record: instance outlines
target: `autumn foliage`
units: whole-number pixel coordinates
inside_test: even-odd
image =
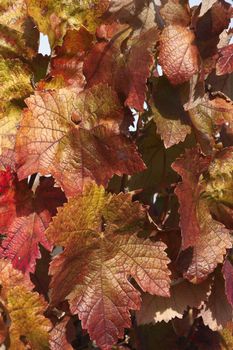
[[[0,0],[0,332],[0,345],[9,350],[85,350],[97,348],[105,350],[233,350],[233,112],[233,51],[231,22],[232,6],[224,0],[203,0],[199,6],[190,7],[188,0],[84,0],[80,1],[50,0]],[[40,33],[47,34],[51,48],[51,56],[38,54]]]

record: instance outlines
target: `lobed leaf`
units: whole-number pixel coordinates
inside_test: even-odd
[[[35,194],[23,183],[17,183],[16,186],[10,189],[13,193],[14,197],[14,201],[12,206],[14,211],[14,217],[11,211],[7,213],[12,215],[5,224],[4,230],[3,232],[6,236],[0,248],[0,258],[8,258],[12,263],[13,267],[18,269],[25,273],[34,272],[35,270],[36,259],[40,258],[41,256],[39,248],[39,244],[43,245],[46,249],[51,250],[51,246],[44,234],[44,233],[48,226],[52,215],[56,214],[56,207],[63,204],[65,198],[59,188],[53,187],[53,180],[50,178],[41,179],[40,183],[36,190]]]
[[[223,329],[227,324],[228,322],[232,322],[232,306],[228,303],[227,298],[225,294],[224,287],[224,280],[219,270],[215,275],[214,281],[212,286],[211,293],[208,300],[204,305],[203,310],[200,311],[204,324],[214,331]]]
[[[194,308],[200,308],[204,300],[208,298],[210,290],[210,283],[208,280],[198,285],[194,285],[187,281],[181,282],[172,286],[171,287],[171,294],[170,298],[166,298],[158,296],[153,296],[148,294],[144,294],[142,300],[142,306],[140,310],[136,314],[138,323],[141,324],[151,323],[151,322],[155,323],[163,321],[168,322],[176,317],[178,318],[182,318],[186,309],[189,307]]]
[[[130,174],[143,169],[144,165],[138,154],[134,143],[120,133],[119,128],[124,116],[123,111],[116,96],[110,87],[100,84],[78,95],[68,89],[61,89],[57,91],[38,92],[26,100],[28,107],[24,113],[17,136],[17,143],[16,147],[18,166],[18,175],[21,180],[31,174],[38,172],[44,175],[52,174],[68,196],[72,196],[81,191],[85,183],[95,180],[99,184],[105,184],[115,174]]]
[[[169,272],[167,265],[169,261],[164,251],[166,247],[163,242],[153,242],[149,239],[138,238],[137,233],[142,232],[146,214],[145,209],[137,202],[131,202],[130,195],[124,194],[115,195],[105,194],[104,188],[92,185],[85,188],[83,193],[69,200],[65,206],[58,210],[58,214],[53,220],[47,231],[48,238],[56,244],[65,247],[64,252],[53,259],[50,270],[52,277],[51,285],[52,291],[51,298],[54,305],[67,298],[69,301],[72,313],[77,313],[82,322],[82,327],[88,330],[91,338],[96,341],[97,345],[104,349],[110,349],[118,338],[122,338],[126,327],[130,327],[130,319],[129,310],[140,308],[140,294],[129,281],[129,277],[133,277],[142,290],[154,294],[169,296]]]

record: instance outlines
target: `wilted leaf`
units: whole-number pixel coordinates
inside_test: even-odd
[[[198,285],[194,285],[187,281],[183,281],[175,285],[171,286],[171,294],[170,298],[166,298],[158,296],[153,296],[148,294],[144,294],[142,300],[142,305],[140,310],[136,314],[138,323],[142,324],[154,322],[154,323],[163,321],[168,322],[175,317],[182,318],[185,310],[189,307],[194,308],[200,308],[204,300],[208,298],[210,288],[210,284],[208,280]]]
[[[82,322],[82,327],[88,330],[90,337],[96,341],[97,345],[108,350],[118,339],[123,337],[125,328],[130,326],[129,310],[140,308],[140,294],[128,280],[130,276],[134,278],[142,290],[154,294],[165,296],[169,296],[169,271],[167,267],[169,260],[164,252],[165,244],[161,242],[153,242],[148,239],[139,238],[136,234],[142,231],[146,215],[145,209],[137,202],[132,202],[129,194],[121,194],[117,195],[105,194],[104,188],[93,185],[86,188],[82,195],[70,199],[63,208],[58,210],[58,214],[54,219],[47,232],[48,238],[56,244],[64,246],[65,250],[53,260],[50,270],[52,277],[51,285],[52,289],[51,299],[54,305],[68,297],[72,313],[77,313]]]
[[[177,24],[175,25],[170,25],[164,28],[160,37],[159,62],[165,74],[168,78],[173,84],[180,84],[184,82],[189,80],[194,74],[198,72],[199,68],[198,57],[198,50],[194,42],[195,37],[193,32],[187,28]]]
[[[124,173],[129,174],[144,169],[144,165],[137,152],[134,143],[120,133],[119,126],[123,119],[123,111],[115,94],[108,86],[100,84],[78,95],[67,89],[50,92],[38,92],[26,100],[28,107],[24,114],[17,137],[17,155],[19,167],[17,176],[21,179],[39,171],[42,175],[52,174],[68,196],[71,196],[82,190],[84,183],[94,180],[99,184],[106,184],[114,173],[120,175]]]

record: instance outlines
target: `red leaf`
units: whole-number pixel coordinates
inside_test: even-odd
[[[198,50],[194,43],[193,44],[195,37],[193,32],[185,27],[178,25],[170,25],[163,30],[160,38],[159,61],[165,74],[173,84],[180,84],[184,82],[189,80],[194,74],[198,72],[199,68],[198,59]]]
[[[201,235],[198,241],[195,245],[191,253],[191,259],[189,255],[188,266],[184,273],[184,277],[190,281],[194,283],[199,283],[206,279],[210,273],[214,271],[218,264],[223,262],[224,256],[226,254],[226,250],[232,247],[232,243],[231,238],[229,234],[229,230],[225,228],[222,224],[212,219],[209,210],[208,203],[199,200],[198,213],[200,228]]]
[[[229,45],[220,49],[219,52],[220,56],[218,59],[216,66],[216,74],[219,75],[229,74],[233,72],[233,44]]]
[[[43,175],[52,174],[68,196],[72,196],[81,191],[86,182],[96,181],[97,183],[106,185],[108,181],[113,175],[130,174],[144,169],[144,164],[137,152],[135,144],[128,138],[119,132],[124,116],[123,110],[115,93],[108,85],[100,84],[77,95],[68,89],[61,89],[56,91],[38,92],[26,100],[28,107],[24,114],[18,133],[16,148],[19,168],[18,173],[19,178],[22,179],[38,171]]]
[[[72,350],[73,348],[71,344],[72,340],[74,340],[76,335],[76,331],[71,319],[67,316],[66,316],[59,322],[58,322],[52,330],[50,334],[50,342],[51,350]],[[66,331],[69,331],[69,339],[67,339],[68,332]]]
[[[0,229],[1,233],[5,233],[9,224],[13,221],[16,214],[15,199],[15,177],[13,173],[11,171],[9,167],[6,171],[0,171]]]
[[[39,249],[39,243],[43,245],[46,249],[51,250],[52,246],[47,240],[44,233],[49,224],[52,215],[56,214],[56,207],[62,204],[65,199],[60,189],[53,187],[53,180],[50,178],[43,178],[34,196],[32,191],[28,190],[27,185],[20,183],[16,186],[15,192],[16,200],[17,198],[16,205],[19,208],[16,215],[11,224],[8,224],[5,233],[7,236],[3,241],[0,250],[0,257],[7,258],[12,261],[12,266],[25,273],[34,272],[36,260],[41,257]]]
[[[153,62],[153,57],[151,51],[157,40],[157,30],[153,28],[137,37],[133,38],[127,55],[124,57],[121,51],[121,46],[127,34],[129,36],[129,31],[121,27],[118,33],[108,42],[101,42],[96,44],[91,51],[84,63],[84,73],[87,80],[88,86],[92,86],[101,82],[105,82],[114,87],[117,92],[124,95],[125,101],[125,105],[143,112],[143,105],[145,100],[146,86],[146,82],[150,74],[150,69]],[[109,32],[109,28],[104,27],[105,31]],[[129,79],[124,79],[126,75]]]
[[[172,164],[172,168],[181,176],[183,181],[176,186],[175,192],[178,197],[180,205],[180,224],[182,235],[182,249],[185,249],[196,244],[201,234],[200,229],[200,225],[198,221],[197,214],[197,202],[198,202],[200,193],[204,190],[200,184],[199,186],[199,179],[202,173],[207,170],[210,163],[210,158],[202,156],[198,151],[198,150],[194,148],[190,150],[187,150],[184,156],[178,159]]]
[[[225,291],[227,298],[228,301],[231,305],[233,308],[233,267],[231,263],[228,259],[226,259],[223,265],[223,270],[222,270],[225,281]]]
[[[64,252],[59,255],[52,261],[50,271],[52,275],[52,304],[56,304],[68,298],[73,313],[77,313],[82,322],[82,327],[88,330],[90,337],[96,341],[98,346],[104,349],[110,349],[118,338],[122,338],[126,327],[130,327],[129,309],[140,309],[140,293],[129,281],[129,276],[133,277],[142,290],[154,294],[165,296],[169,296],[169,271],[167,267],[169,260],[164,251],[166,247],[162,242],[153,242],[149,239],[138,238],[137,234],[142,230],[146,213],[144,208],[137,202],[132,202],[129,194],[112,195],[105,193],[104,188],[93,185],[86,188],[82,194],[70,199],[64,207],[58,210],[58,214],[54,219],[47,232],[48,238],[64,248]]]

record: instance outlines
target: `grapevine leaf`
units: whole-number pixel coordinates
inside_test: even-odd
[[[138,327],[138,331],[140,332],[141,339],[143,339],[143,346],[148,350],[154,350],[156,345],[156,349],[163,350],[171,349],[174,350],[179,350],[181,349],[179,345],[177,345],[177,334],[175,333],[173,325],[170,323],[166,324],[165,322],[161,322],[154,325],[145,325]],[[135,344],[136,343],[137,339],[136,338]]]
[[[78,29],[84,25],[88,30],[94,33],[99,22],[99,17],[107,10],[108,4],[108,0],[85,0],[81,2],[52,1],[48,0],[41,2],[34,0],[26,0],[29,15],[34,19],[37,24],[40,31],[41,32],[48,35],[51,45],[57,44],[61,44],[63,36],[65,35],[67,28],[74,27]]]
[[[136,234],[143,230],[146,213],[145,209],[137,202],[132,203],[130,195],[121,193],[117,195],[105,194],[104,188],[92,185],[85,188],[83,193],[69,200],[63,208],[58,209],[58,214],[53,220],[47,231],[48,238],[56,244],[64,247],[64,252],[53,259],[50,270],[52,277],[51,285],[52,289],[51,295],[52,303],[56,304],[68,297],[72,313],[77,313],[82,322],[82,327],[88,330],[91,338],[95,340],[98,346],[104,349],[110,349],[118,338],[122,338],[124,329],[130,326],[129,310],[140,308],[140,294],[127,279],[132,276],[143,291],[163,296],[169,296],[169,271],[167,267],[169,260],[164,252],[165,244],[161,242],[153,242],[148,239],[139,238]]]
[[[16,215],[15,199],[14,180],[14,176],[11,172],[9,168],[5,171],[0,171],[0,225],[0,230],[1,234],[6,231],[7,226],[11,223]]]
[[[152,111],[154,115],[154,120],[157,127],[157,131],[160,135],[164,142],[165,147],[168,148],[176,144],[185,140],[187,134],[191,132],[191,127],[187,124],[188,117],[181,104],[179,101],[179,95],[177,90],[168,82],[166,78],[163,77],[159,78],[157,83],[154,84],[153,95],[153,99],[151,105]]]
[[[211,164],[209,168],[209,177],[208,182],[206,187],[206,191],[207,195],[212,197],[215,200],[227,205],[233,205],[233,195],[232,191],[233,185],[233,147],[229,147],[224,149],[216,155],[215,159]]]
[[[193,247],[190,257],[187,250],[181,259],[183,267],[186,264],[184,276],[189,280],[195,283],[199,282],[206,278],[215,268],[217,264],[222,262],[226,249],[231,247],[231,241],[228,230],[222,224],[217,221],[212,219],[208,202],[204,197],[206,185],[202,178],[202,173],[208,170],[210,159],[199,154],[195,148],[186,152],[184,156],[173,163],[173,168],[182,176],[183,182],[177,185],[175,192],[178,197],[180,205],[180,224],[182,235],[182,249]]]
[[[153,194],[161,191],[172,183],[178,180],[176,172],[172,169],[171,165],[181,153],[183,153],[185,148],[192,147],[194,144],[193,139],[193,135],[189,135],[184,142],[166,149],[164,146],[164,142],[156,135],[156,127],[154,122],[152,120],[144,129],[138,141],[138,148],[147,167],[147,169],[131,176],[127,184],[130,190],[141,189],[151,197],[153,197]]]
[[[91,47],[93,38],[93,36],[88,30],[83,27],[82,26],[79,30],[71,29],[67,30],[66,34],[64,38],[62,46],[57,46],[55,49],[57,56],[61,57],[62,56],[72,57],[78,55],[76,56],[81,56],[82,54],[87,52]]]
[[[165,5],[161,8],[160,13],[166,24],[166,25],[175,24],[181,25],[185,27],[189,25],[190,21],[190,15],[188,11],[187,7],[183,6],[178,0],[169,0],[169,1],[165,3]]]
[[[204,15],[210,8],[211,10],[212,5],[216,3],[217,0],[203,0],[201,6],[200,15],[199,15],[200,17]]]
[[[56,214],[56,206],[61,205],[64,201],[64,197],[59,188],[53,187],[53,180],[50,178],[46,178],[41,180],[40,184],[37,188],[35,195],[30,191],[25,183],[19,183],[15,189],[15,196],[17,213],[13,221],[7,227],[3,233],[8,236],[3,241],[0,250],[0,258],[8,258],[12,263],[13,267],[18,269],[25,273],[34,272],[36,260],[41,257],[39,249],[39,243],[49,250],[51,250],[51,246],[45,237],[44,233],[49,224],[52,215]]]
[[[216,267],[218,263],[222,263],[225,254],[227,249],[232,247],[232,244],[228,229],[223,225],[217,221],[213,220],[209,210],[208,204],[204,200],[200,200],[197,209],[201,235],[198,241],[195,245],[193,249],[191,259],[188,256],[188,266],[185,270],[184,275],[185,278],[194,283],[199,283],[207,277]],[[185,258],[182,263],[185,265]],[[188,253],[186,250],[184,253]],[[186,259],[187,259],[188,254],[187,254]]]
[[[143,33],[147,31],[152,28],[157,28],[157,20],[155,10],[154,3],[146,1],[140,1],[140,2],[128,0],[114,0],[109,2],[109,13],[114,15],[110,19],[111,22],[112,18],[122,21],[120,22],[130,24],[134,31],[132,36],[137,36],[138,34]]]
[[[15,140],[18,126],[21,116],[21,110],[20,106],[21,100],[29,95],[33,91],[30,80],[31,74],[29,68],[18,59],[5,59],[0,56],[0,82],[1,84],[0,95],[1,100],[0,103],[0,167],[3,169],[9,166],[13,169],[15,169]]]
[[[207,170],[210,163],[210,159],[199,154],[197,150],[193,148],[194,149],[187,150],[184,156],[178,159],[172,164],[172,168],[181,176],[183,181],[176,186],[175,192],[179,200],[180,206],[180,224],[182,236],[182,248],[185,249],[196,244],[201,235],[200,224],[197,215],[197,206],[200,194],[204,189],[199,182],[200,177],[203,172]]]
[[[213,137],[218,127],[222,127],[221,126],[226,123],[232,124],[233,102],[220,95],[216,95],[213,99],[212,96],[205,95],[199,104],[193,109],[189,110],[189,114],[192,121],[195,127],[202,133],[210,138]]]
[[[203,16],[199,17],[194,14],[193,19],[192,28],[193,26],[195,31],[196,37],[196,42],[201,56],[203,60],[204,71],[208,74],[215,68],[215,64],[217,56],[219,39],[219,35],[227,28],[230,22],[231,12],[231,8],[230,4],[224,1],[216,1],[213,5]],[[198,14],[198,12],[195,13]]]
[[[170,298],[166,298],[157,296],[153,296],[148,294],[144,294],[142,300],[142,306],[140,310],[136,313],[138,324],[142,324],[154,322],[159,322],[163,321],[168,322],[175,317],[182,318],[185,310],[189,307],[194,308],[192,307],[199,308],[202,306],[203,301],[207,299],[209,293],[210,285],[208,280],[198,285],[194,285],[187,281],[182,282],[175,285],[171,287],[171,294]]]
[[[215,275],[214,281],[211,289],[211,293],[208,299],[200,313],[202,317],[204,324],[210,326],[208,327],[214,331],[223,329],[227,324],[228,322],[232,322],[232,317],[233,317],[231,305],[228,303],[224,288],[224,280],[222,275],[220,271],[217,271]]]
[[[233,100],[233,73],[220,76],[217,76],[213,71],[209,76],[206,82],[208,83],[211,88],[212,91],[215,92],[221,91],[226,96],[230,99]]]
[[[5,59],[0,56],[0,82],[1,86],[0,93],[1,102],[13,99],[19,99],[24,97],[30,94],[33,90],[30,81],[31,75],[29,70],[20,60],[16,59]]]
[[[62,322],[57,323],[50,333],[50,349],[53,350],[72,350],[73,348],[70,342],[73,337],[74,340],[75,336],[75,329],[74,325],[70,321],[72,320],[67,316],[60,321]],[[71,333],[71,340],[69,337],[69,341],[68,343],[67,336],[67,329],[69,326],[69,333]]]
[[[216,66],[216,74],[219,75],[229,74],[233,72],[233,44],[221,48],[219,52],[220,56],[218,59]]]
[[[198,72],[199,68],[198,57],[198,51],[197,47],[193,44],[195,36],[193,32],[187,28],[177,24],[175,25],[170,25],[164,28],[160,37],[159,62],[165,74],[171,82],[173,84],[180,84],[184,82],[189,80],[194,74]]]
[[[225,291],[227,299],[230,305],[233,306],[233,267],[230,261],[226,259],[223,265],[223,269],[222,270],[225,281]]]
[[[137,152],[134,143],[119,132],[119,128],[124,116],[116,95],[108,86],[100,84],[78,95],[67,89],[37,93],[26,100],[28,107],[24,114],[17,137],[18,177],[22,179],[38,171],[43,175],[52,174],[69,197],[82,190],[84,183],[94,180],[99,184],[105,184],[115,173],[119,175],[124,173],[129,174],[144,169],[144,165]]]
[[[50,321],[45,318],[43,314],[47,307],[47,304],[39,294],[30,290],[34,287],[26,276],[25,276],[19,271],[14,270],[9,262],[1,260],[0,263],[1,276],[0,280],[1,286],[1,302],[4,302],[4,307],[10,318],[11,322],[9,330],[10,338],[10,345],[9,349],[16,350],[25,350],[25,343],[31,348],[41,350],[49,349],[49,339],[48,332],[51,327]]]
[[[115,87],[116,91],[125,97],[125,105],[143,112],[143,105],[145,100],[146,86],[146,81],[150,74],[150,69],[153,63],[153,57],[151,52],[157,41],[157,30],[152,28],[138,36],[134,37],[129,44],[128,54],[123,54],[121,51],[121,46],[125,39],[129,36],[130,32],[129,28],[124,26],[119,28],[118,32],[114,35],[110,41],[101,41],[94,46],[84,63],[84,73],[87,80],[88,86],[92,86],[100,82],[104,82]],[[128,75],[128,80],[123,78]],[[105,31],[112,28],[105,28]]]
[[[11,0],[7,0],[9,1],[5,1],[1,2],[1,5],[0,10],[1,16],[0,23],[5,25],[9,27],[11,29],[21,32],[22,30],[22,26],[24,22],[27,17],[27,10],[25,2],[25,0],[17,0],[15,1]]]
[[[39,33],[32,20],[28,15],[25,0],[10,0],[8,1],[2,1],[0,7],[0,55],[3,55],[5,57],[18,57],[31,58],[36,55],[38,48],[39,37]]]
[[[63,45],[55,47],[56,56],[51,58],[50,68],[50,72],[44,81],[40,82],[39,87],[42,91],[44,89],[55,88],[59,88],[67,86],[74,88],[76,92],[80,92],[83,88],[85,84],[85,78],[83,74],[83,61],[87,51],[90,49],[93,37],[88,31],[83,28],[79,30],[68,30],[64,38]]]
[[[50,74],[53,78],[49,83],[41,85],[40,88],[44,89],[45,88],[49,89],[50,88],[62,88],[68,86],[75,88],[76,92],[78,93],[82,91],[85,85],[85,78],[83,74],[83,64],[82,60],[78,57],[58,57],[54,58],[51,62],[51,69]]]

